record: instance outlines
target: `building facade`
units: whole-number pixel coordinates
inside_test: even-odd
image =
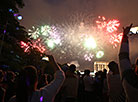
[[[98,71],[104,71],[102,70],[106,69],[108,73],[109,71],[109,70],[108,66],[109,62],[99,61],[95,61],[94,64],[94,73],[96,73]]]

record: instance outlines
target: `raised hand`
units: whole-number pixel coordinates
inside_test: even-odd
[[[123,32],[124,36],[128,36],[127,35],[130,31],[131,28],[133,24],[131,24],[131,25],[126,27],[125,29],[123,26]]]
[[[47,55],[47,56],[49,59],[49,64],[51,64],[51,66],[52,66],[54,71],[59,70],[59,65],[58,67],[57,63],[52,55]]]

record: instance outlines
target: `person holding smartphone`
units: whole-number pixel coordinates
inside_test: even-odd
[[[55,74],[54,80],[50,83],[39,90],[37,90],[38,79],[37,72],[36,68],[33,66],[26,66],[20,73],[20,74],[17,79],[16,96],[12,97],[10,101],[8,102],[54,102],[54,98],[64,81],[65,80],[65,76],[63,71],[61,69],[57,64],[53,57],[54,56],[47,56],[49,59],[49,65],[50,63],[52,67],[51,67]]]
[[[122,81],[123,87],[125,91],[127,100],[127,102],[138,102],[138,76],[136,72],[132,69],[130,60],[129,55],[129,42],[128,37],[129,39],[128,35],[132,26],[132,23],[131,25],[123,29],[123,36],[122,40],[119,54],[119,58],[120,68],[119,68]],[[136,64],[138,65],[138,59],[136,61],[137,63]]]

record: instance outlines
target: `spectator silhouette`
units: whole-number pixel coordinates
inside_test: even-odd
[[[6,81],[7,87],[5,97],[5,102],[8,102],[11,97],[15,95],[15,84],[14,79],[15,81],[15,76],[14,72],[10,71],[8,71],[6,77],[7,80]]]
[[[102,74],[103,82],[103,102],[108,102],[109,98],[108,100],[109,97],[108,96],[108,91],[107,78],[107,71],[108,70],[104,69]]]
[[[123,87],[125,91],[127,100],[127,102],[138,102],[138,77],[137,72],[135,72],[132,68],[129,56],[129,39],[128,41],[129,36],[128,35],[130,31],[131,26],[132,28],[132,23],[131,25],[125,28],[124,28],[123,32],[123,36],[120,49],[119,55],[119,59],[120,67],[119,69],[122,81]],[[136,69],[138,66],[138,58],[136,61]]]
[[[94,94],[95,96],[94,89],[94,80],[91,76],[90,78],[90,70],[85,70],[84,73],[85,71],[85,75],[83,79],[84,80],[85,94],[85,102],[91,102],[92,99],[93,101],[94,102],[95,101],[95,97]]]
[[[57,64],[52,56],[48,56],[50,61],[49,60],[49,64],[51,64],[53,69],[55,72],[55,78],[51,83],[46,86],[45,86],[39,90],[37,90],[37,85],[38,81],[37,76],[38,78],[37,73],[37,71],[35,67],[31,66],[27,66],[21,71],[17,81],[17,87],[16,96],[15,96],[9,101],[12,102],[53,102],[54,100],[54,98],[56,94],[61,86],[63,82],[65,77],[64,78],[64,74],[63,72]]]
[[[77,75],[75,74],[76,68],[77,67],[73,64],[69,66],[69,69],[66,73],[66,78],[63,85],[61,91],[62,97],[61,101],[62,99],[62,102],[75,102],[77,98],[78,92],[78,85],[79,83]]]
[[[112,71],[112,75],[110,72],[107,76],[108,88],[109,99],[109,102],[125,102],[125,95],[122,84],[120,77],[119,72],[118,64],[116,62],[112,61],[108,64],[108,66],[110,70],[111,73]]]
[[[5,93],[5,89],[3,88],[2,87],[1,83],[2,83],[4,76],[2,70],[0,70],[0,102],[4,102]]]

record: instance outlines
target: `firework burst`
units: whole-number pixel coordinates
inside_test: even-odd
[[[57,56],[57,58],[62,59],[68,59],[72,58],[77,59],[83,58],[83,60],[91,62],[94,58],[98,59],[101,58],[105,55],[104,54],[103,50],[105,46],[109,45],[109,44],[115,48],[116,48],[121,41],[122,37],[122,33],[118,33],[118,28],[120,27],[120,23],[119,20],[113,19],[105,19],[107,18],[103,16],[99,16],[97,20],[94,22],[96,22],[96,26],[93,24],[91,24],[92,19],[88,21],[85,21],[89,19],[84,19],[85,17],[81,16],[79,15],[75,21],[74,16],[71,17],[72,20],[68,20],[73,22],[65,22],[61,24],[46,25],[34,27],[34,26],[28,31],[28,35],[30,35],[30,39],[32,39],[31,43],[29,43],[21,42],[21,47],[25,49],[24,50],[25,52],[29,52],[29,49],[35,48],[38,49],[39,52],[44,53],[47,51],[47,55],[49,53]],[[89,18],[90,17],[86,17],[87,18]]]

